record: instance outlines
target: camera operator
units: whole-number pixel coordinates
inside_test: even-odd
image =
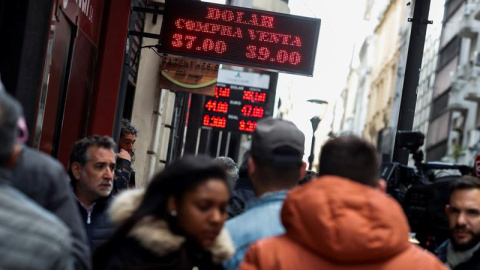
[[[480,269],[480,179],[472,176],[463,176],[452,183],[450,191],[449,205],[446,206],[446,210],[449,226],[450,239],[444,242],[435,252],[441,261],[454,270],[459,270]]]

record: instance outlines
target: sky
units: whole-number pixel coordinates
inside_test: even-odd
[[[285,91],[285,87],[291,87],[294,93],[292,114],[289,118],[304,132],[307,139],[312,137],[312,129],[309,119],[314,115],[315,107],[307,103],[307,99],[319,99],[329,102],[327,112],[317,130],[317,142],[326,140],[333,118],[333,111],[335,103],[345,86],[354,47],[359,48],[367,32],[368,27],[363,18],[366,2],[365,0],[290,0],[289,5],[291,14],[321,19],[321,25],[313,78],[309,77],[281,74],[277,91]],[[310,139],[306,140],[306,149],[310,149]]]

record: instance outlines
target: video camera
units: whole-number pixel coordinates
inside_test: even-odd
[[[382,164],[381,172],[382,178],[387,181],[387,193],[393,197],[401,204],[408,219],[412,232],[416,233],[416,237],[421,246],[431,251],[435,250],[438,245],[448,238],[448,225],[446,215],[444,210],[449,201],[449,187],[451,182],[463,175],[468,175],[472,173],[472,167],[440,162],[429,162],[423,163],[423,152],[419,149],[424,143],[425,137],[421,132],[402,131],[398,131],[397,136],[396,147],[408,150],[414,161],[415,167],[410,167],[394,162]],[[437,177],[438,170],[445,171],[454,171],[449,175]]]

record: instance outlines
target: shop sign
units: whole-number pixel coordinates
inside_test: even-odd
[[[215,86],[217,79],[219,67],[218,63],[207,62],[202,60],[171,56],[164,56],[161,60],[159,88],[162,88],[174,91],[185,91],[205,95],[214,96]]]

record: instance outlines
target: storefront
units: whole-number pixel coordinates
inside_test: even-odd
[[[46,42],[43,63],[43,68],[40,72],[41,84],[36,87],[36,91],[27,103],[21,100],[24,107],[35,105],[35,115],[27,119],[31,134],[29,144],[36,148],[57,158],[66,166],[73,143],[80,138],[91,134],[108,135],[112,136],[121,79],[130,10],[130,0],[54,0],[50,9],[52,11],[43,15],[51,18],[47,37],[39,37],[36,42]],[[35,10],[36,1],[30,1],[27,8]],[[25,46],[24,41],[18,38],[16,46]],[[24,79],[20,72],[16,75],[20,81]],[[12,93],[18,97],[18,89],[13,89]],[[21,15],[18,21],[25,20]],[[32,31],[26,28],[25,32]],[[21,51],[24,56],[26,51]]]

